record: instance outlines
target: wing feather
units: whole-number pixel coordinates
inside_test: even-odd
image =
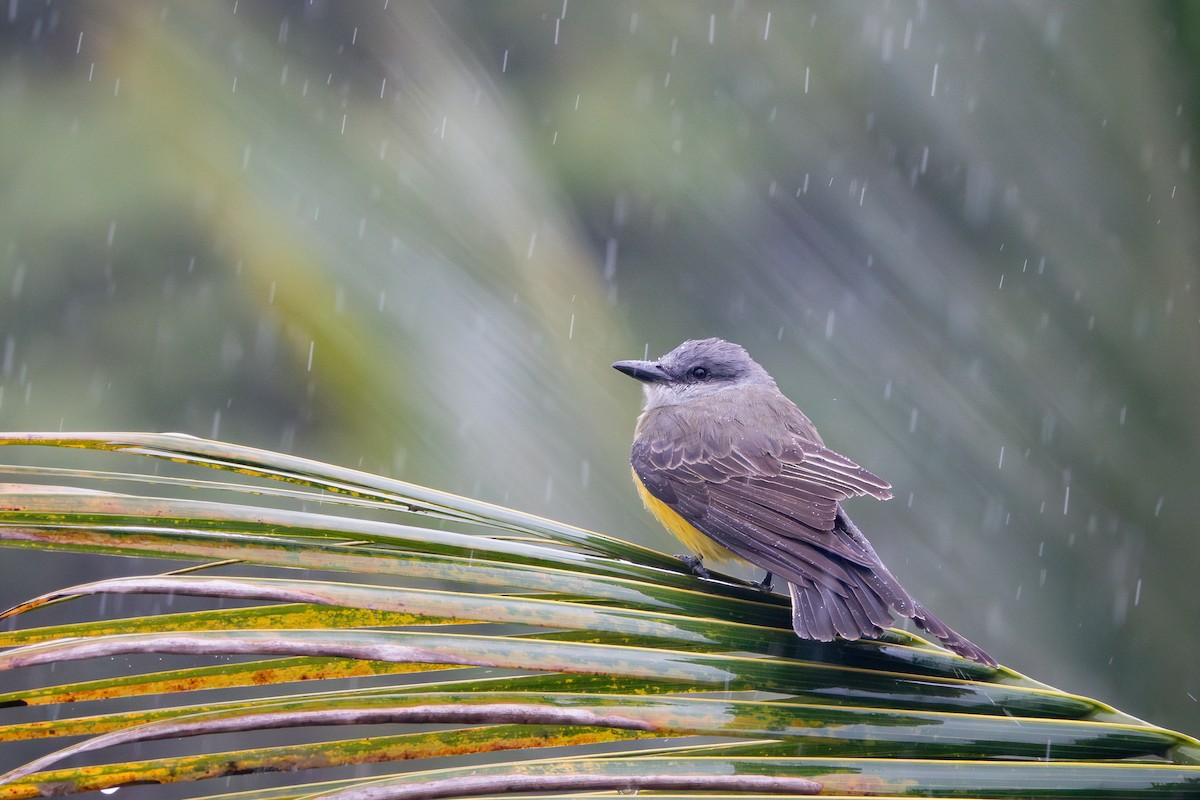
[[[841,510],[840,501],[854,496],[891,497],[890,485],[853,461],[825,447],[808,418],[772,387],[745,388],[735,395],[707,398],[704,413],[660,407],[645,412],[640,420],[630,462],[648,492],[721,547],[787,581],[793,605],[793,627],[800,637],[819,640],[877,638],[892,621],[892,609],[906,615],[954,652],[988,665],[997,662],[914,600],[881,562],[871,545]]]
[[[773,437],[739,424],[736,417],[715,415],[698,422],[664,408],[643,419],[631,458],[636,473],[649,492],[722,547],[788,581],[793,598],[794,624],[799,635],[822,640],[878,635],[891,620],[888,605],[911,603],[911,599],[884,568],[868,542],[839,524],[840,500],[859,495],[890,498],[890,484],[806,434],[812,426],[798,409],[787,403],[797,417],[780,426],[785,435]]]

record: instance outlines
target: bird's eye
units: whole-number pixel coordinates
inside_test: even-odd
[[[709,375],[709,371],[705,368],[701,366],[696,366],[690,370],[691,377],[696,380],[703,380],[707,379]]]

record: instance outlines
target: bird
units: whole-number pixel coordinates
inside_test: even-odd
[[[636,425],[630,460],[636,489],[648,511],[697,556],[692,562],[703,575],[703,561],[744,561],[768,571],[763,586],[769,590],[773,575],[786,581],[791,600],[793,629],[800,638],[820,641],[877,639],[894,623],[894,613],[908,618],[952,652],[990,667],[998,664],[985,651],[952,629],[910,595],[879,558],[872,545],[842,509],[842,501],[857,496],[891,499],[891,484],[826,446],[810,419],[780,391],[774,379],[741,346],[715,337],[686,341],[657,360],[624,360],[611,366],[642,383],[645,403]]]

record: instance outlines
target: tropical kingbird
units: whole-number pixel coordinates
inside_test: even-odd
[[[613,367],[643,383],[645,402],[637,423],[631,456],[635,485],[647,509],[671,532],[702,559],[746,561],[786,580],[791,595],[793,628],[801,638],[820,640],[878,638],[893,621],[892,610],[909,618],[953,652],[987,665],[997,664],[986,652],[950,628],[913,598],[882,563],[870,543],[842,510],[840,500],[864,494],[883,500],[891,498],[890,484],[843,456],[826,448],[809,418],[780,391],[769,374],[739,345],[712,338],[687,341],[656,361],[617,361]]]

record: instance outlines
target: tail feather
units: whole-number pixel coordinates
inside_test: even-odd
[[[835,632],[841,638],[861,636],[860,627],[857,620],[851,611],[847,599],[823,586],[819,586],[820,597],[831,618]]]
[[[792,601],[794,630],[801,638],[829,641],[839,638],[850,640],[862,638],[876,638],[882,634],[886,625],[891,624],[892,618],[876,597],[866,602],[857,594],[844,597],[817,584],[809,583],[803,585],[789,582],[788,587]]]
[[[893,621],[893,611],[913,620],[917,626],[940,641],[945,648],[961,656],[989,666],[996,666],[997,662],[979,647],[952,629],[912,597],[882,563],[864,535],[839,508],[835,532],[847,535],[874,564],[846,564],[854,579],[841,584],[841,592],[831,590],[823,584],[810,580],[789,581],[788,586],[792,601],[794,630],[802,638],[830,641],[834,639],[878,638]]]
[[[832,641],[838,638],[849,640],[864,638],[878,638],[892,621],[892,615],[873,597],[874,602],[847,599],[816,585],[800,586],[789,582],[788,586],[792,601],[794,631],[802,638],[823,641]],[[909,597],[911,614],[907,614],[919,628],[939,640],[945,648],[961,656],[989,666],[997,666],[997,662],[981,648],[955,631],[922,605]]]
[[[820,602],[819,595],[814,586],[808,586],[802,590],[796,584],[789,582],[788,587],[792,599],[793,615],[793,628],[799,637],[821,641],[832,641],[837,637],[831,616]]]
[[[964,657],[989,666],[998,666],[998,662],[978,646],[958,633],[943,622],[919,603],[914,601],[914,613],[911,617],[916,625],[926,632],[938,639],[944,647]]]

